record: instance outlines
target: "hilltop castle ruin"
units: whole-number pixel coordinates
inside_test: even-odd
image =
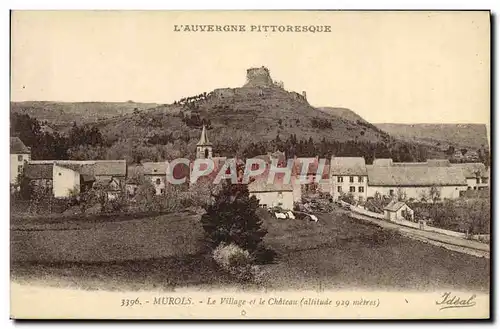
[[[247,69],[247,73],[246,77],[247,81],[244,87],[271,87],[275,85],[270,75],[269,69],[263,66],[258,68],[251,68]]]
[[[248,96],[252,95],[260,97],[266,97],[270,92],[265,89],[279,89],[285,92],[287,92],[284,87],[284,83],[281,81],[274,81],[271,77],[269,69],[264,66],[247,69],[246,78],[246,83],[240,88],[217,88],[206,96],[211,97],[215,97],[219,99],[229,99],[236,96]],[[307,102],[306,92],[304,90],[301,94],[291,91],[287,91],[297,100]]]

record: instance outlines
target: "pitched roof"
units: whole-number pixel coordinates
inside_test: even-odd
[[[10,137],[10,154],[28,154],[30,153],[30,149],[23,143],[19,137]]]
[[[166,175],[167,167],[168,166],[166,161],[162,162],[146,162],[142,163],[143,169],[143,174],[146,175]]]
[[[94,177],[94,165],[90,163],[76,163],[78,162],[73,163],[55,162],[55,165],[65,168],[73,170],[81,174],[82,175]]]
[[[81,174],[81,179],[85,182],[91,182],[95,181],[95,176],[93,175]]]
[[[274,183],[268,184],[267,180],[267,176],[260,176],[248,185],[249,192],[274,192],[289,191],[293,191],[292,184],[286,184],[281,181],[278,177],[275,177]]]
[[[368,184],[372,186],[431,186],[435,185],[440,186],[456,186],[467,185],[465,177],[462,169],[454,167],[411,166],[407,167],[403,166],[388,166],[388,167],[368,165],[367,167],[368,177]]]
[[[374,159],[373,161],[373,165],[376,166],[391,166],[393,162],[394,161],[390,158],[381,158],[379,159]]]
[[[30,163],[25,166],[24,167],[24,174],[27,178],[32,179],[53,179],[53,164],[49,163],[37,164],[32,164]]]
[[[392,166],[408,167],[423,166],[428,166],[428,163],[424,162],[396,162],[392,163]]]
[[[287,162],[286,154],[284,152],[277,151],[273,152],[268,152],[267,154],[263,155],[258,155],[252,158],[264,160],[266,163],[271,164],[274,159],[276,159],[279,165],[280,164],[286,164]]]
[[[365,161],[364,157],[332,157],[330,168],[332,175],[366,175],[367,173]]]
[[[445,167],[450,166],[450,163],[448,159],[428,159],[427,162],[428,166],[438,166]]]
[[[461,163],[457,164],[452,164],[453,167],[461,168],[463,171],[466,178],[475,178],[479,176],[477,175],[478,173],[480,177],[489,177],[489,174],[487,169],[486,171],[486,166],[482,163]]]
[[[302,166],[307,163],[308,165],[307,175],[316,175],[318,171],[319,163],[320,165],[320,160],[317,156],[313,158],[298,158],[294,159],[294,162],[292,170],[292,175],[301,175],[302,170]],[[330,165],[328,159],[326,159],[323,169],[321,177],[325,178],[329,178],[330,172]],[[306,161],[303,160],[308,160]]]
[[[126,176],[127,168],[125,160],[95,160],[94,171],[95,176]]]
[[[383,209],[386,210],[394,212],[397,211],[402,207],[406,204],[405,203],[400,201],[392,201]]]
[[[203,125],[202,131],[199,142],[198,141],[197,146],[208,146],[212,145],[209,140],[207,134],[205,125]]]

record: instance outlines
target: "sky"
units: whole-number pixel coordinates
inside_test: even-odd
[[[241,87],[245,82],[246,68],[268,66],[273,79],[283,81],[285,89],[298,92],[306,91],[309,103],[314,106],[347,107],[373,123],[490,123],[490,38],[489,14],[485,12],[341,12],[329,11],[313,12],[232,12],[72,11],[14,11],[11,20],[11,100],[82,101],[125,101],[170,103],[181,98],[223,87]],[[332,32],[316,33],[288,32],[265,33],[249,32],[251,25],[301,25],[330,26]],[[246,26],[247,32],[175,32],[174,26],[187,24],[238,24]]]

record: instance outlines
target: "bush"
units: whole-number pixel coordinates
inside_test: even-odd
[[[348,203],[352,205],[355,205],[356,201],[355,203],[354,195],[351,193],[344,193],[340,196],[340,200],[342,200],[344,202]]]
[[[233,243],[227,245],[222,243],[214,249],[212,253],[212,256],[216,263],[225,271],[232,275],[239,281],[246,282],[251,281],[255,278],[256,272],[256,267],[252,266],[253,260],[249,252],[245,250]]]
[[[229,244],[233,243],[248,251],[253,252],[257,249],[263,238],[267,232],[262,226],[262,221],[255,212],[259,207],[259,202],[254,195],[250,197],[247,184],[232,184],[226,180],[219,192],[210,204],[206,206],[206,212],[201,219],[202,225],[205,232],[205,237],[208,244],[212,249],[222,243]]]

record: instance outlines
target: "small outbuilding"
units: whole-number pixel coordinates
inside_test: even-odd
[[[414,212],[405,202],[399,201],[391,201],[384,209],[384,215],[385,219],[392,221],[401,220],[414,220]]]

